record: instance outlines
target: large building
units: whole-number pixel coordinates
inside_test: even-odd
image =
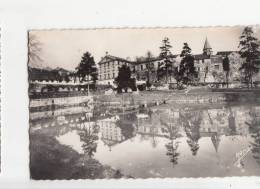
[[[129,66],[132,72],[132,77],[136,78],[137,82],[140,81],[148,81],[148,77],[151,82],[157,81],[157,71],[160,65],[164,64],[163,58],[159,57],[145,58],[147,57],[140,58],[136,61],[132,61],[125,59],[109,55],[107,52],[106,54],[101,60],[98,64],[99,66],[99,84],[108,84],[112,85],[114,80],[118,75],[119,68],[123,65]],[[206,39],[202,50],[202,54],[194,54],[194,63],[195,69],[198,73],[198,78],[199,82],[223,82],[224,77],[223,68],[223,59],[227,56],[230,60],[231,70],[230,75],[236,79],[233,80],[240,80],[237,78],[240,74],[239,69],[242,63],[240,56],[237,51],[220,51],[214,54],[211,46],[207,38]],[[181,61],[181,57],[177,55],[173,55],[170,57],[173,67],[178,67]],[[169,79],[172,83],[175,81],[172,74]],[[233,81],[232,77],[230,81]]]
[[[119,68],[123,65],[125,65],[129,66],[132,72],[132,77],[136,78],[137,82],[141,81],[145,81],[149,78],[150,81],[154,82],[157,78],[157,70],[159,66],[163,63],[163,58],[159,57],[154,57],[148,58],[144,57],[140,58],[135,61],[132,61],[114,56],[110,55],[107,52],[106,54],[101,60],[98,64],[99,66],[99,73],[98,80],[99,84],[113,85],[114,80],[118,75]],[[176,56],[171,56],[171,58],[173,62]]]
[[[99,84],[105,84],[112,85],[114,80],[118,75],[119,68],[123,65],[127,65],[128,66],[133,63],[132,62],[128,60],[114,56],[112,56],[107,53],[106,52],[106,56],[104,56],[98,64],[99,65],[99,69],[98,80]]]

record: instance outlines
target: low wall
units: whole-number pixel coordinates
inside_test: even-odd
[[[50,98],[32,99],[31,98],[30,103],[29,107],[31,108],[34,108],[50,106],[69,106],[84,103],[93,103],[93,97],[91,96],[75,96],[73,97],[54,98]]]
[[[165,103],[187,104],[192,103],[208,103],[231,102],[260,102],[260,93],[250,92],[207,92],[187,93],[189,94],[181,93],[175,93],[170,91],[166,92],[151,92],[145,91],[138,94],[127,94],[105,95],[101,95],[94,97],[94,101],[97,103],[121,106],[124,105],[147,105],[152,104],[157,105]]]

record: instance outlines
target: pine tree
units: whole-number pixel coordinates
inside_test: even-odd
[[[119,93],[121,93],[123,88],[124,89],[126,93],[128,88],[128,87],[132,87],[131,76],[131,72],[130,68],[126,65],[121,65],[123,66],[119,68],[118,77],[115,78],[115,83],[116,83],[118,87],[117,88]]]
[[[240,37],[239,48],[240,48],[239,53],[241,56],[241,57],[245,59],[240,69],[241,70],[243,70],[245,78],[246,83],[247,81],[248,88],[253,86],[253,82],[252,80],[253,74],[257,73],[258,71],[257,63],[258,65],[257,59],[259,58],[260,52],[259,48],[259,44],[256,37],[254,37],[254,35],[253,31],[251,27],[245,27]]]
[[[151,86],[151,75],[154,69],[154,66],[151,61],[153,56],[151,52],[149,50],[146,55],[146,59],[147,63],[146,62],[147,72],[147,78],[146,85],[149,89]]]
[[[90,79],[89,77],[91,77],[91,79],[93,82],[96,82],[97,78],[97,69],[93,56],[88,52],[87,52],[83,54],[81,61],[77,67],[76,68],[77,72],[75,73],[80,77],[81,81],[84,81],[86,76],[88,77],[88,82]]]
[[[166,74],[166,80],[167,84],[168,82],[169,69],[172,68],[172,62],[170,56],[172,55],[170,49],[173,47],[170,44],[169,38],[165,37],[162,41],[162,46],[160,48],[161,51],[159,56],[163,59],[163,62],[159,65],[158,72],[159,70],[158,77],[158,81],[159,79],[162,75]]]
[[[79,77],[81,82],[84,81],[85,81],[86,75],[88,78],[87,77],[88,84],[88,95],[89,93],[89,87],[90,77],[94,84],[96,83],[97,77],[97,69],[93,56],[88,52],[87,52],[83,54],[81,61],[77,67],[76,68],[76,75]]]
[[[230,62],[228,56],[226,56],[223,60],[223,70],[226,74],[226,79],[227,87],[228,89],[229,79],[230,66]]]
[[[194,58],[191,53],[191,49],[188,45],[187,43],[184,43],[183,49],[180,55],[180,57],[182,57],[178,74],[178,78],[177,81],[178,83],[181,82],[185,84],[187,84],[193,81],[194,81],[195,77],[196,77],[196,73],[194,65]]]

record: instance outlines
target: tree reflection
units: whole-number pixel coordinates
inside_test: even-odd
[[[246,123],[249,127],[249,131],[251,135],[252,139],[253,137],[253,142],[251,142],[251,144],[253,156],[256,160],[259,165],[260,165],[260,117],[257,116],[257,111],[253,108],[252,107],[249,114],[251,117],[251,122],[246,122]]]
[[[124,114],[119,116],[120,119],[116,122],[116,124],[121,130],[122,135],[123,135],[125,140],[129,139],[133,137],[134,137],[135,133],[135,129],[134,125],[137,121],[136,115],[133,113],[129,113],[131,114]]]
[[[165,146],[167,150],[166,155],[169,156],[170,160],[170,161],[173,165],[177,165],[178,163],[178,158],[180,154],[177,150],[178,150],[179,143],[177,142],[173,139],[171,139],[171,141],[165,145]]]
[[[180,112],[180,118],[184,128],[185,132],[187,136],[188,137],[187,142],[192,152],[192,155],[195,157],[199,149],[199,144],[198,142],[201,136],[200,135],[200,127],[202,120],[202,111],[197,112],[193,112],[189,111],[190,112],[184,111],[186,112]]]
[[[228,126],[230,130],[230,134],[233,135],[237,134],[236,133],[236,123],[234,113],[232,111],[231,107],[229,107],[228,123]]]
[[[98,125],[95,124],[88,127],[83,130],[79,131],[78,133],[80,137],[80,141],[82,142],[82,148],[84,152],[84,153],[88,158],[92,158],[95,152],[96,152],[97,146],[98,135],[99,129]]]
[[[169,134],[167,138],[169,139],[169,141],[165,146],[167,150],[166,155],[169,156],[170,160],[170,161],[173,165],[173,166],[178,164],[178,158],[180,154],[178,151],[179,143],[180,142],[176,141],[177,138],[179,134],[179,127],[176,127],[178,126],[171,124],[173,123],[168,123],[161,119],[161,124],[165,126],[166,130],[164,131],[167,132]]]

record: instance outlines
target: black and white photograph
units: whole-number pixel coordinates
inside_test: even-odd
[[[229,27],[135,28],[67,29],[28,30],[28,66],[29,124],[30,177],[35,180],[80,179],[109,179],[182,178],[249,176],[260,176],[260,26],[235,26]]]

